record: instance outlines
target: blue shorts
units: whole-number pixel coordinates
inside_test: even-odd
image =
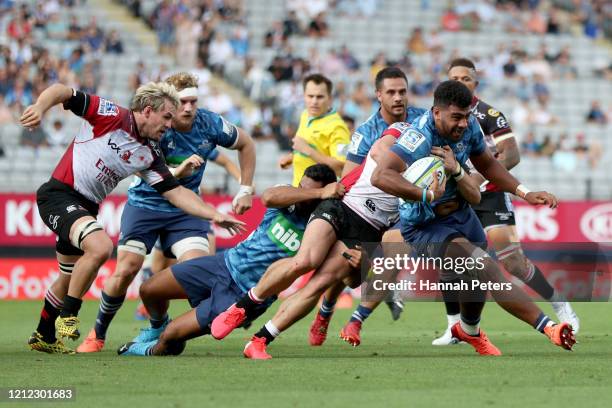
[[[206,329],[215,317],[225,310],[243,296],[244,292],[240,289],[232,278],[229,270],[226,265],[223,252],[215,255],[192,259],[172,266],[171,270],[175,278],[187,293],[190,306],[196,309],[196,316],[202,330]]]
[[[446,245],[455,238],[459,237],[463,237],[475,245],[484,249],[487,247],[486,235],[480,222],[471,207],[466,207],[441,218],[436,218],[430,222],[419,226],[412,225],[402,222],[402,226],[401,231],[405,241],[412,246],[417,255],[423,254],[430,257],[443,257],[446,249]]]
[[[119,245],[123,244],[129,240],[135,240],[144,243],[146,247],[147,253],[150,253],[156,241],[159,237],[162,249],[166,257],[174,257],[170,249],[173,244],[186,238],[193,237],[202,237],[207,238],[207,234],[212,231],[210,222],[182,212],[170,212],[154,211],[126,204],[122,213],[120,230],[121,230]]]

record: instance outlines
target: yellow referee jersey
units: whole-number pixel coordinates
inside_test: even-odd
[[[339,114],[334,110],[317,117],[309,118],[307,111],[305,109],[301,116],[299,126],[295,136],[303,138],[310,146],[326,156],[345,162],[346,160],[346,149],[350,142],[350,133],[347,126]],[[292,185],[297,188],[306,168],[317,163],[310,157],[294,150],[293,155],[293,180]]]

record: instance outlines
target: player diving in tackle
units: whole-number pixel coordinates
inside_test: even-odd
[[[376,144],[372,149],[378,163],[372,171],[371,183],[380,190],[369,190],[377,208],[385,194],[411,200],[400,207],[403,237],[412,245],[416,245],[418,254],[425,253],[432,257],[482,257],[485,263],[484,274],[474,277],[496,283],[507,283],[497,266],[478,245],[485,243],[484,231],[467,203],[477,203],[480,199],[479,185],[463,170],[469,156],[480,173],[507,190],[519,190],[521,197],[531,204],[543,204],[556,205],[556,198],[545,192],[528,192],[494,159],[486,148],[479,125],[469,112],[471,93],[464,85],[456,81],[446,81],[435,90],[433,108],[416,120],[414,125],[397,124],[393,126],[399,138],[390,150],[383,147],[380,155],[376,154]],[[212,335],[217,338],[223,338],[242,323],[264,298],[287,286],[286,280],[314,266],[306,262],[322,257],[321,243],[337,237],[331,234],[314,234],[322,225],[311,228],[316,220],[334,225],[337,219],[327,211],[327,215],[310,222],[306,230],[301,248],[291,262],[278,262],[272,265],[258,284],[236,304],[215,318],[211,327]],[[244,355],[255,360],[272,358],[266,351],[267,345],[285,329],[300,319],[312,309],[323,291],[338,280],[347,277],[331,269],[321,267],[313,276],[307,285],[285,301],[274,318],[263,327],[246,346]],[[491,291],[496,301],[507,311],[547,335],[553,343],[570,350],[575,341],[569,323],[554,324],[519,288],[513,286],[506,294],[496,290]],[[454,335],[474,346],[480,354],[495,355],[501,354],[479,329],[480,313],[484,304],[484,291],[471,291],[461,304],[462,324],[453,326]],[[436,181],[430,189],[420,189],[401,177],[408,164],[432,153],[443,158],[445,171],[453,178],[440,186]],[[443,271],[443,275],[456,276],[454,271]],[[434,253],[428,254],[428,247],[433,247]],[[375,241],[376,235],[372,234],[370,242]],[[440,245],[426,245],[438,241]]]
[[[280,186],[269,188],[262,194],[262,201],[268,208],[258,228],[244,241],[223,253],[198,258],[177,264],[158,273],[141,286],[140,295],[153,321],[167,321],[168,300],[187,298],[194,308],[165,325],[143,329],[138,337],[118,349],[120,355],[178,355],[184,348],[186,340],[210,333],[209,325],[215,316],[229,307],[260,279],[267,267],[273,262],[293,255],[299,248],[306,223],[312,211],[321,200],[342,197],[344,188],[337,182],[335,172],[327,165],[315,164],[306,169],[298,187]],[[250,321],[263,313],[271,301],[261,305],[249,317]],[[359,252],[349,252],[358,261]],[[350,262],[343,258],[345,263]]]

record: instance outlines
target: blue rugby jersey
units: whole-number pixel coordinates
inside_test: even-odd
[[[308,219],[295,213],[295,205],[285,208],[278,209],[272,208],[267,210],[258,228],[251,233],[249,237],[235,247],[225,251],[225,261],[232,277],[242,291],[246,291],[255,286],[270,264],[282,258],[294,256],[298,251]]]
[[[347,156],[347,160],[360,164],[364,161],[373,144],[380,138],[383,133],[391,124],[386,123],[381,114],[380,109],[372,115],[356,129],[351,138],[351,142]],[[406,122],[410,123],[424,113],[425,109],[413,107],[406,108]]]
[[[405,123],[398,123],[394,125],[402,134],[390,150],[396,153],[409,166],[417,160],[429,156],[433,146],[441,147],[447,145],[451,147],[458,162],[465,168],[470,155],[477,155],[482,153],[486,148],[483,134],[476,118],[470,114],[467,128],[459,141],[454,142],[441,136],[436,130],[432,112],[430,109],[409,125]],[[406,202],[400,205],[400,219],[403,224],[420,225],[436,217],[432,208],[441,203],[454,199],[458,197],[457,183],[452,177],[447,180],[444,196],[432,203],[412,202]]]
[[[203,109],[198,109],[190,132],[180,132],[174,129],[169,129],[164,135],[160,143],[161,148],[167,164],[171,167],[177,166],[193,154],[198,154],[205,160],[214,160],[218,155],[215,149],[216,146],[230,147],[234,145],[238,136],[238,129],[219,114]],[[139,178],[135,178],[128,190],[128,203],[133,206],[159,211],[170,212],[178,212],[182,211],[171,204],[161,195]],[[204,170],[206,166],[206,161],[193,175],[178,179],[183,186],[199,194],[199,187],[202,180]]]

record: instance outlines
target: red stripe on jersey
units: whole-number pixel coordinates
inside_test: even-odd
[[[382,133],[381,138],[384,136],[389,135],[390,135],[397,139],[401,136],[401,132],[397,129],[395,128],[389,127]]]
[[[365,164],[367,160],[367,156],[366,158],[359,166],[355,168],[341,179],[340,183],[344,185],[345,189],[345,193],[348,193],[352,187],[357,181],[360,177],[363,171]]]
[[[74,140],[68,148],[62,157],[54,171],[52,177],[74,188],[73,156]]]

